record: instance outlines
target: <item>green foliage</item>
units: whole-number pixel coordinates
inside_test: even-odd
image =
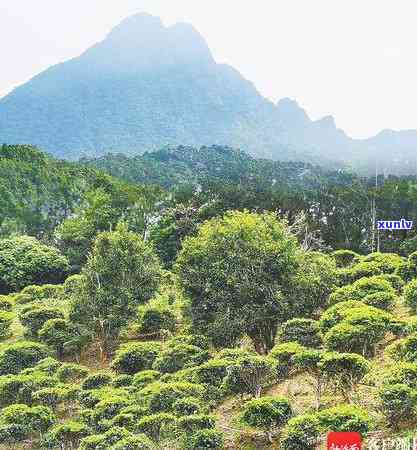
[[[52,387],[47,387],[49,388],[44,388],[37,391],[33,393],[32,398],[33,402],[37,404],[49,407],[55,409],[59,403],[63,400],[62,396],[63,392],[60,388]]]
[[[404,291],[404,296],[405,302],[415,313],[417,310],[417,279],[414,279],[411,281],[405,286]]]
[[[352,353],[331,353],[325,353],[318,365],[320,369],[330,381],[334,388],[343,393],[346,399],[350,401],[350,396],[364,376],[369,372],[370,368],[366,359],[359,355]]]
[[[8,446],[12,447],[12,445],[23,441],[29,436],[30,430],[27,425],[17,424],[8,424],[4,425],[0,425],[0,444],[8,445]]]
[[[60,309],[52,307],[47,307],[40,305],[33,304],[35,305],[29,305],[22,309],[19,315],[19,319],[23,326],[27,327],[26,334],[27,336],[33,338],[37,338],[39,331],[48,320],[53,319],[64,319],[64,314]]]
[[[92,374],[85,378],[82,384],[82,389],[87,390],[95,389],[99,389],[104,386],[108,385],[112,383],[113,378],[112,374],[105,372],[100,372]]]
[[[237,359],[228,369],[224,384],[231,392],[238,393],[248,393],[257,396],[259,396],[264,388],[272,383],[276,376],[276,363],[273,358],[258,356],[250,356]]]
[[[341,432],[345,431],[352,432],[357,432],[364,436],[371,430],[373,423],[369,413],[357,406],[351,405],[339,405],[321,411],[317,414],[321,427],[326,431],[337,431]]]
[[[56,425],[49,430],[44,440],[46,447],[50,448],[54,448],[60,446],[67,446],[71,448],[78,448],[80,440],[84,438],[90,434],[90,429],[84,424],[80,422],[70,420],[66,422]]]
[[[207,337],[203,335],[191,334],[178,334],[168,341],[168,346],[175,346],[179,344],[183,344],[192,345],[200,348],[204,350],[208,350],[210,346],[209,341]]]
[[[61,284],[44,284],[42,285],[34,285],[26,286],[21,292],[22,296],[27,298],[25,302],[21,300],[17,303],[41,302],[45,300],[52,299],[58,299],[62,297],[64,293],[64,286]]]
[[[1,311],[0,309],[0,340],[6,339],[10,337],[12,332],[11,330],[11,326],[13,322],[14,318],[14,314],[10,312],[6,311]]]
[[[8,406],[15,403],[19,403],[32,404],[34,400],[33,396],[38,390],[54,386],[56,384],[56,380],[46,374],[39,372],[36,373],[28,374],[8,375],[0,377],[0,406]]]
[[[196,380],[200,383],[218,387],[221,386],[227,374],[227,370],[234,362],[229,359],[221,359],[217,357],[210,360],[201,365],[196,368],[193,374]]]
[[[139,306],[138,311],[138,328],[141,333],[146,334],[157,334],[164,330],[167,330],[172,332],[175,330],[177,323],[177,318],[173,311],[173,306],[159,297],[159,298],[152,300],[145,305]]]
[[[245,212],[229,212],[221,218],[212,219],[204,223],[199,229],[197,236],[185,240],[176,264],[176,269],[185,293],[191,300],[191,312],[194,328],[200,330],[219,344],[226,345],[230,339],[224,340],[224,332],[235,331],[235,339],[245,333],[250,336],[259,352],[265,353],[273,347],[278,324],[277,317],[282,309],[279,292],[282,285],[286,283],[297,264],[296,257],[297,244],[295,239],[275,216],[271,214],[258,215]]]
[[[0,311],[4,311],[8,312],[12,311],[14,304],[14,302],[10,296],[8,296],[0,295]]]
[[[155,370],[146,370],[139,372],[134,375],[131,381],[131,384],[137,388],[142,388],[147,384],[155,381],[160,377],[161,373]]]
[[[55,350],[59,358],[61,358],[65,355],[70,355],[77,352],[82,345],[83,341],[80,336],[78,328],[67,319],[56,318],[58,319],[50,319],[45,322],[38,332],[39,340],[43,342]]]
[[[395,253],[382,253],[376,252],[368,255],[363,258],[363,262],[375,262],[380,268],[382,273],[393,274],[403,262],[403,258]]]
[[[288,321],[283,324],[278,334],[279,341],[284,342],[298,342],[300,345],[308,347],[318,347],[321,343],[320,330],[317,321],[310,319],[296,318]]]
[[[287,343],[275,345],[270,354],[270,357],[277,361],[278,375],[281,377],[286,377],[290,372],[293,367],[293,360],[294,356],[304,351],[305,347],[296,342],[287,342]]]
[[[184,368],[200,365],[209,359],[209,352],[192,345],[183,344],[179,344],[168,348],[161,352],[154,362],[152,368],[162,373],[172,373]]]
[[[32,407],[22,404],[14,404],[3,409],[0,416],[1,422],[5,424],[13,424],[26,426],[30,431],[43,433],[50,427],[53,425],[56,419],[51,409],[44,406],[36,406]]]
[[[137,426],[138,431],[144,433],[152,439],[158,442],[162,438],[168,436],[172,434],[176,423],[176,419],[174,415],[166,413],[160,413],[143,417],[138,423]]]
[[[122,440],[131,437],[132,435],[129,431],[123,428],[119,427],[112,427],[104,433],[99,435],[92,435],[81,439],[80,443],[79,450],[107,450],[111,448]]]
[[[392,384],[390,385],[399,384],[404,384],[412,388],[417,389],[417,363],[412,363],[404,362],[395,365],[391,367],[388,377],[384,380],[386,384]]]
[[[176,401],[173,405],[173,409],[178,416],[186,416],[198,414],[202,412],[202,406],[201,402],[198,398],[192,397],[184,397]]]
[[[57,378],[62,382],[71,382],[73,383],[81,380],[87,377],[89,373],[89,369],[81,365],[74,363],[63,363],[58,369],[56,373]]]
[[[27,341],[21,341],[9,345],[2,349],[0,353],[0,375],[13,374],[17,374],[23,369],[35,366],[38,362],[49,355],[48,348],[43,344]]]
[[[151,440],[144,434],[139,434],[141,435],[136,435],[125,438],[115,444],[112,448],[112,450],[153,450],[154,446]]]
[[[174,403],[179,399],[192,396],[197,398],[201,397],[205,390],[203,386],[198,384],[186,382],[175,382],[171,383],[155,382],[148,385],[141,390],[139,394],[144,400],[151,412],[165,412],[172,411]]]
[[[193,414],[195,415],[191,415],[180,417],[177,422],[177,425],[179,429],[188,434],[190,434],[202,429],[210,429],[215,427],[215,417],[213,416],[201,414],[199,415]]]
[[[326,304],[328,296],[335,289],[337,282],[337,270],[334,260],[329,256],[322,253],[309,251],[311,252],[299,252],[298,259],[298,269],[291,275],[288,285],[284,287],[285,294],[283,300],[284,307],[280,315],[285,320],[295,317],[310,317],[318,313]]]
[[[244,405],[241,420],[246,424],[250,426],[267,430],[272,430],[276,428],[280,428],[287,423],[293,414],[291,406],[288,400],[282,397],[271,397],[267,396],[248,401]]]
[[[335,259],[337,267],[340,268],[346,268],[359,261],[360,257],[360,255],[350,250],[345,249],[341,249],[335,251],[331,253],[331,256]]]
[[[190,438],[190,444],[189,449],[198,450],[215,449],[219,449],[223,448],[224,442],[224,438],[223,433],[216,430],[210,429],[200,430],[193,434]]]
[[[84,325],[94,332],[100,339],[105,353],[109,354],[111,350],[111,344],[118,335],[121,328],[134,316],[137,306],[145,302],[151,298],[160,281],[161,275],[161,266],[151,247],[136,234],[128,231],[125,227],[119,226],[115,232],[102,232],[96,239],[93,250],[82,272],[82,288],[79,296],[72,299],[70,320]]]
[[[321,431],[320,422],[316,415],[312,414],[304,414],[291,419],[283,430],[280,442],[283,450],[315,450],[318,439]]]
[[[69,268],[67,259],[59,253],[57,249],[42,244],[33,237],[25,236],[20,236],[0,240],[0,293],[5,294],[18,291],[27,286],[33,284],[58,283],[62,281]]]
[[[398,361],[417,362],[417,334],[415,333],[406,337],[395,342],[386,348],[386,352],[394,359]]]
[[[122,345],[117,351],[111,367],[117,372],[123,374],[128,374],[132,375],[143,370],[151,369],[153,363],[161,350],[161,344],[154,342],[135,342]]]
[[[392,293],[388,292],[375,292],[364,297],[362,301],[367,305],[371,306],[385,310],[389,310],[393,308],[399,301],[398,297]]]
[[[388,384],[381,388],[378,394],[382,412],[389,425],[396,427],[401,423],[411,420],[415,413],[415,408],[417,404],[417,391],[404,384]]]
[[[350,285],[344,286],[334,291],[329,297],[329,304],[333,305],[337,303],[351,300],[362,301],[368,296],[377,292],[384,292],[395,295],[395,291],[389,281],[379,276],[373,276],[371,277],[365,277],[361,278]]]

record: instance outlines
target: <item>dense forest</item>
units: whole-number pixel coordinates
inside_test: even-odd
[[[0,425],[0,449],[156,450],[252,449],[311,450],[323,448],[328,431],[356,431],[376,449],[381,438],[411,438],[416,425],[417,391],[417,241],[415,230],[375,230],[374,220],[417,220],[417,183],[414,177],[362,178],[345,170],[330,171],[305,163],[278,162],[256,159],[226,146],[169,148],[131,158],[115,154],[68,163],[55,159],[33,147],[3,145],[0,149]]]

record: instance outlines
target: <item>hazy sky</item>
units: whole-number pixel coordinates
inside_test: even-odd
[[[103,39],[110,29],[128,15],[138,12],[146,12],[160,16],[167,25],[180,21],[192,23],[206,39],[217,61],[231,64],[256,85],[260,92],[274,101],[282,97],[295,98],[314,119],[329,114],[334,115],[337,125],[354,137],[365,137],[387,128],[400,129],[417,128],[417,5],[415,0],[188,0],[0,0],[0,97],[49,66],[77,55],[96,42]]]

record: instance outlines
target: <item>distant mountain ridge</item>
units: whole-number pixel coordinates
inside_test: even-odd
[[[57,156],[72,159],[83,157],[98,157],[109,152],[133,155],[167,146],[200,146],[222,145],[240,148],[253,156],[285,161],[300,160],[333,168],[347,166],[366,172],[374,172],[377,164],[380,170],[398,174],[417,173],[417,131],[385,131],[370,139],[354,140],[337,128],[333,118],[329,116],[313,122],[297,103],[289,99],[284,99],[275,104],[261,96],[252,83],[246,80],[231,66],[216,63],[203,37],[190,25],[181,23],[165,28],[160,19],[146,14],[139,14],[126,19],[112,30],[105,40],[95,45],[78,57],[48,69],[0,100],[0,142],[34,144]]]

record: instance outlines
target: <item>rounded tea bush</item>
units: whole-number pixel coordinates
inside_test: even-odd
[[[99,389],[104,386],[111,384],[113,378],[111,374],[109,373],[104,372],[100,372],[91,375],[84,379],[83,383],[82,384],[82,389],[87,390],[95,389]]]
[[[417,312],[417,279],[414,279],[404,287],[404,296],[405,302],[410,308],[413,312]]]
[[[284,342],[296,342],[307,347],[318,347],[321,343],[320,330],[317,321],[305,318],[296,318],[288,321],[283,324],[279,333],[278,336],[279,341]]]
[[[411,420],[415,413],[415,408],[417,404],[417,391],[404,384],[390,384],[382,387],[378,394],[382,412],[389,425],[395,427],[399,424]]]
[[[49,349],[43,344],[27,341],[21,341],[9,345],[0,352],[0,375],[16,374],[24,369],[35,366],[39,361],[49,356]]]
[[[187,416],[201,413],[202,409],[201,401],[194,397],[187,397],[177,400],[173,405],[173,409],[177,415],[182,416]]]
[[[339,405],[334,407],[322,410],[317,415],[322,428],[327,431],[337,431],[342,432],[344,431],[357,432],[366,437],[372,426],[372,420],[368,413],[368,412],[357,406],[349,405]]]
[[[246,424],[253,427],[267,430],[271,430],[276,428],[280,428],[288,422],[292,415],[292,411],[290,403],[286,398],[265,396],[257,399],[250,400],[244,405],[241,420]]]
[[[152,366],[153,369],[163,373],[173,373],[184,368],[199,365],[203,363],[209,359],[209,355],[208,351],[200,349],[201,348],[192,345],[184,344],[179,344],[173,347],[169,347],[161,353],[155,360]]]
[[[224,438],[223,433],[213,429],[203,429],[205,430],[200,430],[193,434],[190,438],[190,443],[188,449],[191,450],[222,449],[224,445]]]
[[[140,333],[147,334],[153,334],[161,332],[163,330],[168,330],[172,332],[175,330],[177,324],[176,321],[176,317],[169,305],[147,304],[138,308],[138,328]]]
[[[280,442],[282,450],[315,450],[317,442],[321,432],[320,422],[315,414],[306,414],[290,419],[288,423],[283,430]]]
[[[152,368],[153,363],[160,352],[162,347],[160,343],[152,342],[135,342],[122,345],[116,353],[115,357],[112,364],[112,368],[118,373],[123,374],[133,375],[138,372]]]
[[[348,267],[357,262],[360,260],[360,255],[350,250],[341,249],[335,251],[331,253],[331,256],[335,259],[337,267],[340,268],[344,268]]]
[[[64,319],[64,314],[60,309],[51,307],[47,307],[39,305],[29,305],[23,309],[19,315],[19,319],[23,326],[27,327],[27,335],[33,337],[37,337],[39,331],[46,322],[51,319]]]
[[[131,436],[123,439],[117,443],[112,447],[112,450],[150,450],[154,449],[154,445],[150,439],[144,434],[140,434],[138,435]]]
[[[11,312],[0,310],[0,340],[6,339],[10,337],[12,333],[11,328],[14,318],[14,314]]]

